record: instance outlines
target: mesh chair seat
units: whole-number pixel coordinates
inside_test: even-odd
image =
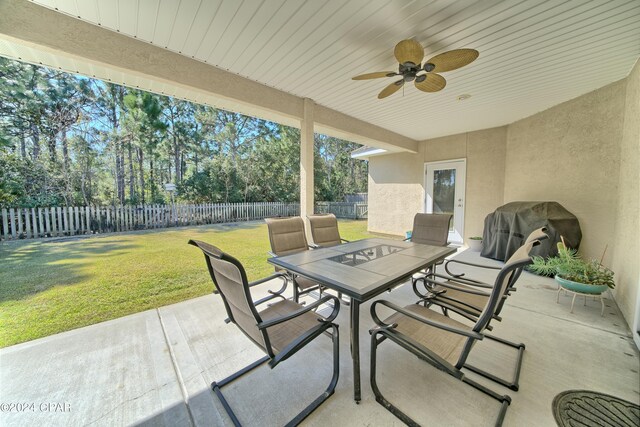
[[[314,312],[307,312],[288,321],[267,328],[271,345],[276,353],[281,351],[290,343],[307,331],[317,326],[321,317]],[[300,305],[290,300],[282,300],[270,306],[259,313],[261,318],[266,321],[288,315],[300,309]]]
[[[411,338],[426,347],[451,364],[456,365],[462,353],[466,341],[466,337],[440,329],[418,321],[399,313],[394,313],[383,322],[387,324],[397,324],[396,330],[401,333]],[[461,329],[472,331],[471,327],[417,304],[414,304],[403,307],[408,311],[425,318],[433,320]]]

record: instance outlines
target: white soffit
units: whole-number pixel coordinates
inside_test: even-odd
[[[210,64],[300,97],[313,99],[316,103],[417,140],[425,139],[508,124],[626,77],[640,54],[640,0],[476,0],[397,1],[393,0],[181,0],[31,0],[35,3]],[[425,47],[425,59],[448,50],[465,47],[478,49],[480,58],[467,67],[443,74],[449,84],[439,93],[422,93],[411,85],[384,100],[377,100],[377,93],[394,79],[354,81],[350,77],[361,73],[397,69],[392,49],[399,40],[414,37]],[[472,94],[471,98],[458,102],[460,94]]]

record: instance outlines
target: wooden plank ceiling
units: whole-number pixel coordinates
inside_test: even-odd
[[[417,140],[481,129],[507,124],[626,77],[640,54],[640,1],[636,0],[477,0],[415,0],[243,0],[32,0],[38,4],[204,62],[301,97],[311,98],[317,103]],[[411,85],[384,100],[377,100],[377,93],[394,79],[354,81],[350,77],[361,73],[398,69],[392,50],[398,41],[412,36],[425,47],[425,58],[453,49],[467,47],[480,51],[479,59],[467,67],[444,74],[448,82],[445,89],[437,93],[422,93]],[[468,100],[457,100],[462,93],[472,95]]]

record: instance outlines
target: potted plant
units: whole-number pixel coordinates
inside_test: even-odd
[[[601,261],[594,260],[586,261],[580,257],[575,249],[571,249],[566,246],[563,238],[562,242],[558,242],[558,255],[547,259],[537,256],[532,257],[533,263],[529,269],[536,273],[549,276],[553,275],[558,284],[563,288],[575,292],[598,295],[605,291],[608,288],[614,289],[615,285],[613,278],[614,274],[611,270],[603,266]]]
[[[467,243],[470,250],[475,251],[481,251],[482,247],[482,237],[477,236],[473,236],[468,239]]]

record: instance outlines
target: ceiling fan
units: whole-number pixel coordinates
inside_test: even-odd
[[[379,99],[385,98],[399,90],[404,84],[412,81],[419,90],[426,92],[436,92],[442,90],[446,85],[446,80],[437,72],[446,72],[460,68],[471,63],[479,56],[479,52],[473,49],[458,49],[445,52],[433,57],[421,65],[424,55],[424,48],[415,39],[408,39],[400,42],[394,47],[394,55],[399,63],[398,72],[390,71],[376,72],[359,75],[352,78],[354,80],[363,80],[387,77],[402,76],[402,78],[385,87],[378,95]],[[425,74],[417,74],[424,70]]]

